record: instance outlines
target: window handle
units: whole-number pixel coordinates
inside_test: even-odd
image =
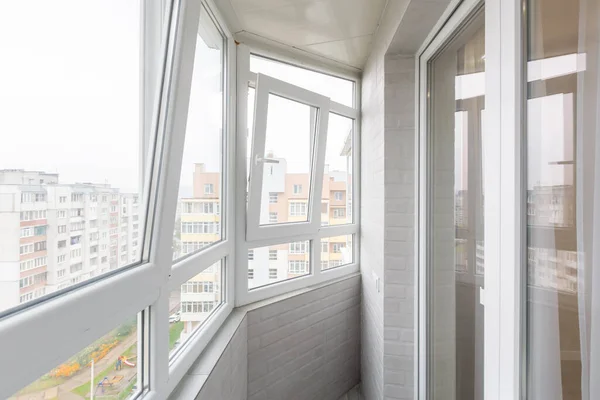
[[[278,164],[280,161],[278,159],[272,158],[266,158],[259,155],[256,155],[255,160],[255,165],[257,165],[260,163],[269,163]]]

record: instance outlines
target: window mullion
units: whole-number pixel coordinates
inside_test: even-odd
[[[152,228],[151,259],[159,268],[163,289],[159,298],[150,308],[149,367],[149,386],[152,391],[165,396],[169,377],[168,362],[169,358],[168,337],[168,279],[171,271],[172,253],[172,237],[174,228],[178,189],[184,144],[198,28],[201,4],[201,0],[191,0],[186,2],[176,1],[172,3],[166,43],[166,59],[161,84],[161,93],[157,118],[158,142],[163,146],[158,146],[153,159],[154,170],[153,180],[158,188],[154,208],[155,216]]]

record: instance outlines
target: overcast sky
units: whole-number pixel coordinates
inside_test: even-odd
[[[138,188],[139,98],[139,0],[109,0],[93,1],[63,0],[59,1],[29,0],[25,1],[3,1],[0,10],[0,52],[3,60],[0,64],[0,169],[15,168],[59,173],[61,182],[107,182],[132,191]]]
[[[25,169],[59,173],[60,183],[86,182],[108,183],[125,191],[139,191],[140,45],[140,0],[63,0],[57,1],[29,0],[4,2],[0,14],[0,52],[4,61],[0,64],[0,131],[3,140],[0,149],[0,169]],[[191,187],[194,163],[205,162],[208,171],[218,171],[221,165],[222,93],[221,59],[222,55],[217,31],[203,14],[201,24],[209,27],[201,30],[197,46],[181,180],[182,187]],[[289,172],[306,172],[308,145],[308,114],[297,109],[307,108],[284,100],[273,103],[269,113],[269,149],[288,160]],[[352,86],[350,82],[264,60],[253,58],[252,69],[322,93],[341,103],[352,105]],[[351,125],[349,120],[337,117],[330,119],[327,158],[332,170],[345,168],[345,160],[338,156]]]

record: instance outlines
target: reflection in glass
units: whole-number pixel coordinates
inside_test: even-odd
[[[484,129],[485,87],[485,54],[484,17],[482,11],[430,62],[430,76],[431,98],[429,106],[429,134],[432,151],[430,155],[431,183],[431,213],[429,217],[433,228],[431,237],[430,286],[430,333],[429,337],[431,362],[428,372],[432,399],[483,400],[483,309],[479,296],[484,283],[484,199],[483,170],[485,143]]]
[[[528,399],[590,400],[600,398],[600,388],[596,382],[599,375],[600,355],[595,349],[600,345],[600,314],[596,297],[600,292],[597,267],[598,235],[598,178],[600,134],[597,116],[600,105],[598,84],[600,23],[600,0],[550,1],[530,0],[528,4],[527,91],[527,190],[526,194],[527,232],[527,393]]]
[[[171,292],[169,300],[169,350],[171,355],[175,354],[175,351],[198,330],[223,301],[223,287],[222,283],[223,269],[224,262],[219,261],[193,277],[182,285],[178,290]]]

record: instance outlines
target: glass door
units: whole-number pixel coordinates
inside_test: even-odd
[[[427,256],[426,268],[427,368],[427,399],[483,400],[484,396],[484,321],[485,227],[486,223],[484,209],[485,192],[484,175],[487,154],[490,150],[485,133],[485,23],[483,6],[472,9],[439,46],[438,50],[429,58],[426,65],[427,75],[426,132],[427,150],[426,213],[428,232],[426,240]]]

